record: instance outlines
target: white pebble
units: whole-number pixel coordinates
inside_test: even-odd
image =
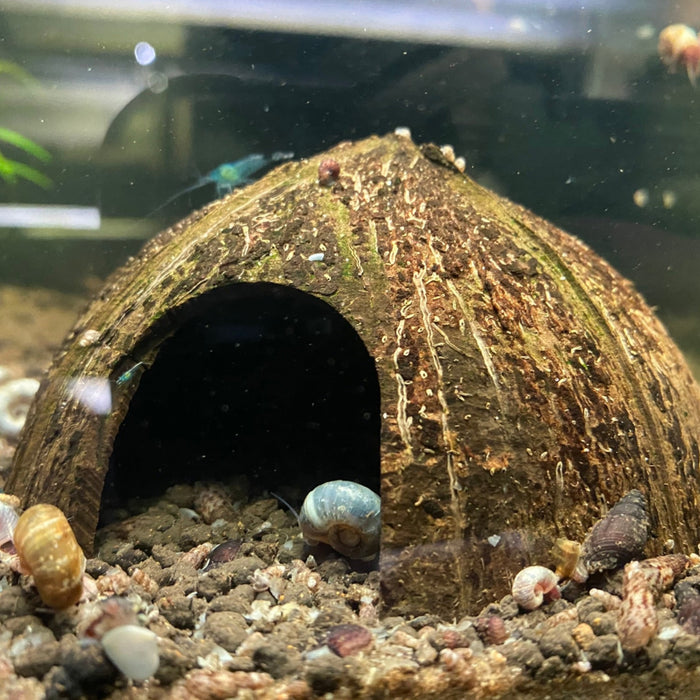
[[[308,256],[308,261],[313,262],[319,262],[323,261],[325,256],[323,252],[319,252],[321,253],[315,253]]]
[[[227,651],[216,644],[206,657],[198,656],[197,661],[199,667],[207,670],[216,671],[225,669],[227,665],[232,662],[234,657]]]
[[[672,623],[662,628],[657,635],[658,639],[670,640],[674,639],[682,633],[684,632],[682,628],[679,624]]]
[[[128,678],[135,681],[143,681],[152,676],[158,668],[159,662],[157,635],[148,629],[135,625],[124,625],[112,629],[104,634],[101,641],[106,655],[119,670]]]
[[[306,661],[310,661],[321,658],[334,658],[335,655],[326,644],[321,646],[306,652],[305,651],[303,655]]]

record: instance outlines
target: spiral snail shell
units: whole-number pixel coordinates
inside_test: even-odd
[[[595,524],[587,535],[582,546],[581,559],[589,574],[622,568],[628,561],[641,558],[648,538],[649,522],[644,495],[638,490],[634,489],[624,495],[609,511],[604,517]]]
[[[536,565],[526,567],[517,573],[514,579],[511,592],[514,599],[520,607],[526,610],[533,610],[541,606],[545,599],[549,601],[559,599],[561,595],[558,585],[558,579],[555,573],[546,567]]]
[[[299,524],[305,541],[311,545],[321,542],[328,544],[344,556],[355,559],[366,559],[373,558],[379,549],[381,522],[381,504],[379,496],[370,489],[354,482],[343,480],[336,480],[321,484],[312,490],[304,500],[299,516]]]
[[[57,507],[47,504],[38,504],[31,507],[20,516],[14,531],[13,541],[19,557],[22,570],[32,575],[42,601],[48,606],[59,609],[67,608],[78,601],[82,592],[82,579],[85,568],[85,557],[63,512]]]

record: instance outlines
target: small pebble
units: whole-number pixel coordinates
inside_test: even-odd
[[[56,640],[52,640],[35,647],[31,647],[14,656],[12,662],[15,672],[21,676],[27,676],[42,677],[49,671],[51,667],[60,664],[61,648],[59,644]]]
[[[616,631],[616,624],[618,617],[618,613],[615,611],[610,611],[593,616],[589,616],[586,621],[591,627],[596,635],[600,636],[601,635],[614,634]]]
[[[504,623],[503,619],[495,615],[491,615],[484,617],[479,617],[474,622],[474,627],[479,635],[480,639],[486,644],[497,645],[504,643],[509,636]]]
[[[579,623],[572,631],[572,636],[581,649],[585,651],[588,649],[596,638],[594,631],[587,623]]]
[[[305,680],[317,696],[323,696],[329,693],[333,693],[342,685],[347,685],[346,680],[347,674],[344,663],[340,658],[332,655],[309,660],[306,665]]]
[[[224,611],[210,613],[207,617],[204,626],[204,630],[208,637],[225,650],[233,653],[244,640],[248,633],[248,626],[242,614],[235,612]]]
[[[594,669],[609,670],[614,668],[622,662],[623,654],[621,646],[617,635],[613,634],[606,634],[595,638],[591,643],[586,652],[587,657]]]
[[[415,653],[416,661],[422,666],[427,666],[433,664],[437,658],[438,652],[432,644],[426,639],[421,639],[418,643]]]
[[[700,637],[693,635],[687,634],[679,637],[675,640],[672,649],[672,657],[681,665],[686,668],[692,668],[697,669],[700,664]]]
[[[566,666],[563,660],[557,654],[544,659],[544,661],[535,674],[536,679],[542,681],[546,681],[562,677],[566,672]]]
[[[518,666],[524,670],[531,672],[536,671],[544,663],[544,657],[536,642],[529,640],[522,640],[500,647],[499,650],[508,661],[512,665]]]
[[[135,681],[143,681],[150,677],[157,671],[159,663],[158,644],[158,638],[151,630],[135,625],[124,625],[112,629],[105,633],[101,641],[106,655],[119,670],[129,679]]]
[[[570,663],[578,659],[579,655],[579,649],[570,631],[571,627],[567,625],[561,625],[544,632],[540,640],[539,645],[540,650],[545,657],[558,656],[563,660]]]
[[[350,624],[340,624],[330,629],[327,634],[326,639],[326,643],[331,650],[341,657],[345,657],[354,654],[367,648],[372,644],[373,640],[371,632],[366,628],[360,625]]]
[[[302,658],[300,653],[295,649],[279,641],[272,640],[264,643],[253,652],[253,660],[257,668],[268,673],[274,678],[281,678],[285,676],[295,674],[302,665]]]

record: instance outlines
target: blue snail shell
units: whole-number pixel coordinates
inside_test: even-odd
[[[381,506],[380,497],[370,489],[354,482],[343,480],[336,480],[321,484],[312,490],[305,499],[299,515],[299,522],[305,541],[309,544],[326,543],[345,556],[356,559],[366,559],[373,558],[379,550],[381,523]]]

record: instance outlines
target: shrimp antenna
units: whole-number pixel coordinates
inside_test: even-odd
[[[297,511],[282,497],[274,492],[270,492],[270,495],[274,497],[290,510],[297,520],[299,520],[299,515]]]

